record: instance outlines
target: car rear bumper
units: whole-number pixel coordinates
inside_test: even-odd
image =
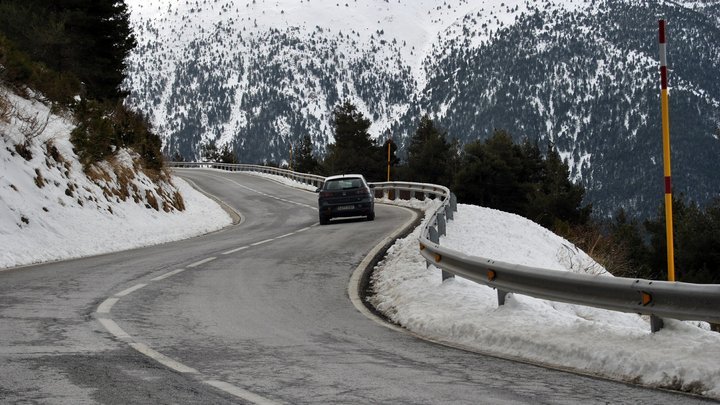
[[[323,205],[319,208],[320,214],[329,217],[342,217],[363,216],[372,214],[374,211],[374,202],[370,201],[361,201],[361,202],[326,204]]]

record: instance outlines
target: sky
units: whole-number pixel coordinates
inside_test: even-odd
[[[647,317],[537,299],[519,294],[509,294],[505,306],[497,307],[496,291],[460,278],[442,281],[440,270],[432,266],[428,269],[418,250],[418,228],[408,236],[397,241],[376,268],[373,278],[375,292],[370,301],[394,322],[417,334],[484,353],[660,387],[680,386],[711,398],[720,399],[720,333],[711,332],[706,323],[665,320],[665,329],[651,334]],[[16,113],[8,122],[0,120],[0,266],[0,271],[17,266],[88,256],[194,237],[228,226],[233,221],[218,205],[177,177],[159,187],[167,193],[181,192],[186,209],[167,212],[146,207],[148,194],[157,190],[144,175],[138,174],[130,182],[142,192],[135,193],[139,202],[123,201],[112,193],[119,185],[112,175],[107,175],[99,186],[86,177],[69,141],[73,124],[65,118],[51,113],[47,106],[18,97],[0,88],[0,99]],[[440,244],[456,251],[503,261],[565,271],[580,271],[611,277],[603,268],[569,242],[537,224],[516,215],[471,205],[460,205]],[[28,123],[32,117],[41,124],[27,146],[32,158],[23,158],[14,147],[28,136]],[[122,150],[112,165],[128,168],[133,166],[133,153]],[[275,177],[289,187],[312,188]],[[432,208],[417,200],[407,203],[423,209]],[[58,154],[45,154],[54,145]]]

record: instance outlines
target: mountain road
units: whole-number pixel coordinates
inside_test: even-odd
[[[242,219],[235,225],[197,238],[118,253],[0,271],[0,403],[76,404],[183,403],[214,404],[247,403],[265,404],[366,403],[418,404],[477,404],[708,403],[700,398],[634,386],[476,354],[431,343],[409,334],[394,330],[356,310],[347,292],[353,272],[377,244],[413,219],[411,210],[376,203],[376,220],[344,219],[319,227],[314,193],[292,188],[255,175],[207,170],[175,170],[177,174],[236,210]]]

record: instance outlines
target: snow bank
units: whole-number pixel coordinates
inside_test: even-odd
[[[414,332],[435,339],[464,346],[475,351],[595,374],[625,381],[632,381],[647,385],[693,392],[720,399],[720,334],[709,331],[706,324],[666,320],[664,329],[652,335],[647,317],[549,301],[516,294],[508,294],[505,306],[498,307],[496,290],[459,278],[442,281],[441,271],[432,265],[428,270],[418,248],[419,227],[409,236],[396,242],[376,269],[372,281],[375,293],[370,302],[393,321]],[[448,223],[447,236],[441,238],[440,245],[465,253],[515,263],[540,266],[557,270],[607,273],[599,265],[569,242],[534,223],[519,216],[485,208],[460,204],[454,220]]]
[[[49,108],[40,102],[24,99],[0,88],[0,96],[13,113],[8,118],[0,121],[0,247],[0,269],[43,262],[81,257],[162,243],[191,237],[219,229],[231,223],[231,219],[218,205],[196,191],[181,179],[150,179],[148,175],[137,169],[137,156],[126,150],[120,150],[112,160],[96,165],[92,180],[85,174],[69,140],[74,124],[68,119],[50,112]],[[167,201],[184,204],[184,211],[179,210]],[[28,135],[30,127],[37,127],[36,133]]]

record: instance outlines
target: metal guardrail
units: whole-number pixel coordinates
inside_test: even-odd
[[[662,327],[662,317],[684,320],[695,320],[720,323],[720,285],[706,285],[676,282],[657,281],[567,272],[508,263],[486,258],[471,256],[439,246],[439,236],[445,234],[447,221],[452,219],[457,209],[455,196],[446,187],[430,184],[403,182],[380,182],[375,184],[376,199],[379,193],[388,200],[400,199],[402,192],[407,200],[420,193],[426,198],[440,199],[441,203],[426,222],[419,238],[421,254],[427,261],[443,271],[443,280],[457,275],[472,281],[498,289],[498,305],[504,305],[506,293],[518,293],[539,298],[624,312],[651,315],[651,328],[654,333]],[[203,167],[234,171],[252,171],[277,175],[320,188],[325,177],[265,166],[240,164],[169,162],[170,167]]]
[[[208,162],[166,162],[166,166],[181,168],[212,168],[230,171],[243,171],[256,172],[277,175],[306,184],[320,187],[324,181],[325,177],[317,175],[294,172],[295,171],[268,166],[245,164],[235,164]]]
[[[439,236],[445,234],[445,221],[452,218],[453,205],[450,198],[438,209],[427,223],[419,238],[421,253],[428,263],[443,270],[443,280],[447,278],[446,273],[460,276],[469,280],[495,288],[498,293],[498,304],[503,306],[507,292],[519,293],[539,298],[624,312],[651,315],[651,329],[654,333],[662,328],[662,317],[684,320],[694,320],[720,323],[720,285],[709,285],[627,278],[560,271],[508,263],[480,257],[466,255],[439,245]]]
[[[165,162],[169,167],[186,168],[212,168],[230,171],[237,171],[254,172],[277,175],[286,178],[294,180],[304,184],[319,187],[323,184],[325,177],[317,175],[295,172],[291,170],[259,165],[241,164],[234,164],[207,162]],[[400,198],[403,193],[408,196],[407,200],[420,194],[425,198],[436,198],[445,199],[450,193],[449,189],[445,187],[433,184],[404,182],[373,182],[376,198],[378,197],[378,193],[382,193],[383,198],[390,199]]]

